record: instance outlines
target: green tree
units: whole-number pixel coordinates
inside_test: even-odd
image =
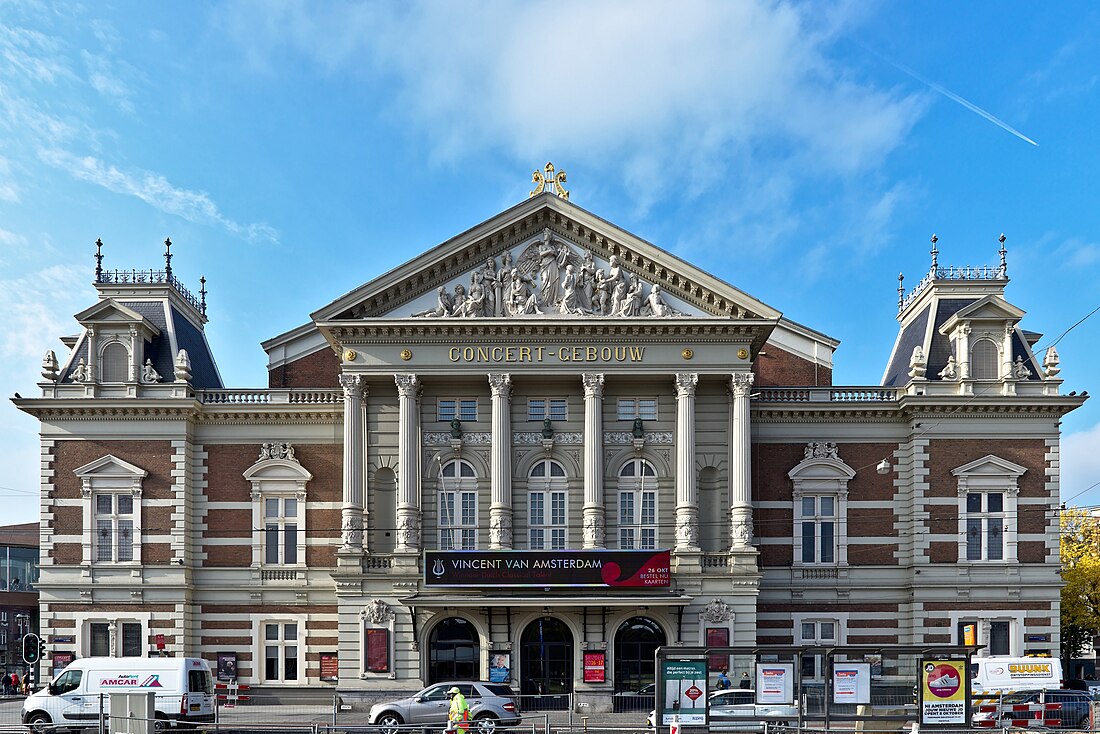
[[[1060,517],[1060,556],[1064,585],[1061,592],[1061,655],[1067,676],[1072,674],[1068,663],[1087,649],[1100,629],[1100,518],[1093,516],[1090,511],[1079,508],[1070,508],[1062,511]]]

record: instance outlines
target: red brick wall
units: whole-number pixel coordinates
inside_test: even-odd
[[[339,388],[340,363],[337,355],[327,346],[319,351],[274,368],[269,371],[269,388]]]
[[[817,386],[828,386],[832,384],[830,369],[797,356],[772,344],[767,344],[762,353],[758,355],[753,365],[754,387]]]
[[[128,462],[148,472],[148,476],[143,481],[143,498],[148,499],[172,499],[173,495],[170,489],[172,482],[171,472],[173,452],[169,441],[138,441],[67,440],[56,442],[53,459],[49,467],[56,472],[53,478],[55,499],[81,499],[81,482],[73,472],[80,467],[109,454]],[[54,528],[60,531],[66,529]]]
[[[958,497],[958,480],[950,473],[958,467],[991,454],[1023,466],[1028,470],[1019,479],[1020,497],[1048,498],[1049,494],[1046,488],[1046,447],[1043,439],[936,439],[930,441],[928,446],[929,496],[940,497]]]

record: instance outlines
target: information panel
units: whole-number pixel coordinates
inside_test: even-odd
[[[660,692],[661,720],[662,725],[670,725],[677,721],[681,724],[705,725],[707,710],[707,660],[683,661],[666,660],[662,661],[662,677],[664,690]]]
[[[756,702],[760,703],[793,705],[794,701],[794,668],[793,663],[759,663],[756,668]]]
[[[860,662],[833,662],[833,703],[838,704],[870,704],[870,690],[871,668],[870,663]]]
[[[425,587],[603,587],[630,588],[668,588],[670,584],[670,550],[515,551],[425,551]]]
[[[920,686],[921,700],[920,707],[921,724],[940,725],[967,725],[967,689],[966,660],[923,660],[921,666]]]

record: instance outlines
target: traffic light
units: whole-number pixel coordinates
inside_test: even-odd
[[[39,636],[38,655],[38,659],[41,660],[45,659],[46,655],[46,646],[45,639]]]
[[[23,636],[22,645],[22,656],[24,661],[28,664],[34,664],[40,659],[41,655],[40,642],[43,647],[45,643],[35,634],[29,633]]]

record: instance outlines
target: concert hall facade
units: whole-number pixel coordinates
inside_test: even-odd
[[[41,625],[51,655],[199,655],[252,687],[395,691],[452,679],[504,680],[522,693],[572,693],[593,703],[652,680],[656,646],[962,644],[962,626],[973,624],[985,654],[1057,654],[1059,641],[1059,420],[1085,398],[1060,394],[1058,354],[1034,351],[1041,335],[1023,328],[1024,311],[1008,301],[1004,243],[998,265],[964,269],[933,264],[915,289],[898,292],[898,334],[877,386],[834,386],[831,379],[839,342],[548,190],[538,194],[381,275],[364,268],[366,284],[301,317],[302,326],[264,342],[269,386],[258,390],[224,386],[206,336],[206,284],[197,299],[172,273],[169,247],[163,271],[108,270],[97,260],[98,301],[76,316],[80,332],[44,358],[39,396],[14,401],[41,424]],[[811,680],[825,675],[817,660],[801,670]]]

